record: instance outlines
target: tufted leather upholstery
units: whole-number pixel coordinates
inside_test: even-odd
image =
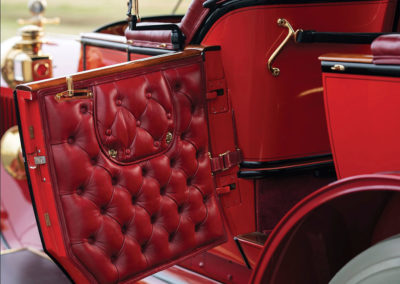
[[[193,0],[189,7],[187,12],[178,25],[185,36],[185,45],[189,44],[195,34],[202,23],[204,19],[208,13],[209,9],[203,7],[204,0]],[[173,49],[173,46],[171,42],[171,31],[144,31],[130,30],[128,27],[125,31],[125,35],[127,39],[133,41],[133,45],[137,46],[146,47],[152,47],[156,48],[161,46],[159,45],[164,43],[167,49]]]
[[[49,163],[52,170],[53,190],[58,199],[58,216],[64,227],[64,241],[75,264],[91,282],[109,283],[133,281],[168,265],[181,260],[183,256],[203,250],[224,240],[225,236],[222,220],[217,203],[208,154],[208,138],[205,104],[205,92],[202,60],[200,56],[178,64],[165,64],[151,70],[135,70],[136,74],[124,75],[120,78],[104,78],[87,83],[94,93],[94,100],[80,99],[59,102],[55,100],[54,92],[45,92],[39,96],[48,147]],[[166,132],[173,132],[172,143],[166,143]],[[117,150],[117,156],[112,158],[108,151],[111,147]]]
[[[400,65],[400,34],[389,34],[387,35],[383,35],[374,40],[372,44],[371,43],[371,48],[373,56],[373,63],[376,64]]]
[[[117,155],[116,160],[122,162],[130,162],[156,154],[165,150],[168,146],[166,138],[168,132],[173,132],[174,126],[172,107],[172,103],[166,82],[163,80],[161,72],[147,75],[125,80],[118,83],[112,82],[95,86],[94,91],[96,98],[95,108],[97,129],[103,148],[106,153],[111,149],[117,150]],[[132,86],[142,86],[138,88],[132,88]]]

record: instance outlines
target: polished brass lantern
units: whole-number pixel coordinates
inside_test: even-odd
[[[2,67],[2,73],[3,77],[9,86],[12,88],[19,84],[52,77],[52,62],[50,56],[42,53],[42,37],[43,33],[42,28],[35,25],[29,25],[20,29],[21,40],[15,44],[6,56],[4,64]]]
[[[21,38],[11,49],[6,55],[5,59],[2,63],[2,74],[4,79],[11,88],[15,88],[16,85],[33,81],[50,78],[52,75],[52,61],[50,55],[44,54],[42,50],[43,38],[43,30],[42,26],[45,24],[54,24],[59,23],[59,18],[48,19],[43,16],[44,11],[47,4],[45,0],[31,0],[28,5],[33,17],[27,20],[19,19],[18,23],[27,25],[20,29],[19,31]]]

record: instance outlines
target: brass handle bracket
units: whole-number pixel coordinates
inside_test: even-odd
[[[286,27],[288,29],[288,33],[284,40],[282,42],[278,47],[272,54],[268,60],[267,65],[268,69],[271,73],[275,77],[279,76],[280,72],[280,68],[274,67],[272,65],[276,58],[280,53],[284,47],[292,37],[296,43],[296,39],[297,33],[302,30],[299,30],[299,29],[295,31],[290,24],[286,19],[281,18],[277,20],[277,22],[278,26],[282,27]]]
[[[92,98],[93,94],[90,90],[84,89],[75,90],[73,85],[73,81],[72,77],[68,76],[69,77],[66,77],[67,90],[56,94],[55,97],[57,101],[67,100],[76,99],[83,99]]]

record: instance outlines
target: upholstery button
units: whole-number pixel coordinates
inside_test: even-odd
[[[117,101],[116,99],[116,104],[117,106],[121,106],[122,104],[122,102],[119,98]]]
[[[78,195],[82,195],[83,193],[83,187],[81,186],[79,187],[78,187],[76,192]]]
[[[88,109],[87,105],[83,104],[80,106],[80,111],[82,114],[87,113]]]
[[[168,238],[168,241],[171,242],[172,242],[175,236],[175,233],[171,233]]]
[[[172,158],[170,160],[170,166],[173,167],[175,166],[176,160]]]
[[[101,215],[107,214],[106,213],[106,208],[105,207],[101,207],[100,210]]]
[[[113,264],[117,259],[117,256],[118,255],[114,254],[110,256],[110,260]]]
[[[208,196],[203,196],[203,203],[206,203],[208,200]]]
[[[127,228],[126,224],[125,226],[124,224],[121,228],[121,230],[122,234],[126,234]]]
[[[194,114],[196,110],[196,106],[194,105],[192,105],[191,108],[191,113]]]
[[[112,177],[111,181],[112,185],[116,185],[118,181],[119,180],[115,177]]]
[[[128,155],[132,152],[131,151],[130,149],[126,149],[125,152],[126,155]]]
[[[184,206],[183,205],[179,205],[181,206],[178,206],[178,213],[181,214],[184,210]]]
[[[201,224],[196,224],[195,227],[195,232],[198,232],[200,230]]]
[[[185,140],[187,135],[185,134],[187,133],[182,133],[180,137],[181,137],[181,140]]]
[[[68,138],[67,141],[69,144],[75,143],[73,142],[75,141],[74,136],[73,138],[72,136]]]
[[[137,196],[132,196],[131,200],[133,205],[135,204],[137,200]]]
[[[166,187],[164,186],[165,187],[161,187],[160,190],[160,195],[162,195],[162,196],[166,194]]]
[[[160,147],[160,142],[159,141],[155,141],[154,144],[155,147],[158,148]]]
[[[138,121],[137,119],[136,124],[138,127],[141,125],[141,121],[139,120]]]
[[[92,234],[92,236],[89,236],[87,240],[89,244],[91,244],[95,243],[95,238]]]
[[[141,245],[141,251],[144,252],[145,251],[147,247],[147,243],[145,243]]]
[[[174,90],[177,91],[179,91],[181,89],[181,85],[180,82],[176,82],[174,86]]]
[[[193,180],[191,179],[193,178],[188,178],[187,180],[187,184],[188,186],[192,185]]]
[[[154,214],[151,218],[151,224],[154,224],[157,220],[157,216],[155,215]]]
[[[172,118],[172,114],[171,113],[167,113],[167,118],[170,119]]]
[[[105,133],[107,136],[110,136],[112,132],[111,129],[107,129]]]
[[[148,93],[147,91],[146,96],[149,100],[152,96],[153,95],[149,92]]]
[[[96,156],[91,158],[91,163],[94,165],[96,165],[98,161],[98,157]]]
[[[145,167],[142,167],[142,176],[146,176],[148,171],[147,170]]]

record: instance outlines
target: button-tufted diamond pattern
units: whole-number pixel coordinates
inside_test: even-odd
[[[65,242],[77,266],[91,279],[103,283],[125,282],[148,274],[159,265],[165,265],[184,256],[206,248],[211,244],[223,240],[224,234],[221,216],[218,209],[207,151],[207,130],[204,83],[201,58],[177,67],[161,66],[159,71],[106,82],[98,82],[93,86],[94,100],[72,100],[58,103],[52,95],[42,96],[46,115],[42,121],[46,127],[50,165],[53,169],[53,179],[54,193],[60,198],[59,218],[65,226]],[[173,140],[169,145],[165,140],[167,132],[173,133]],[[114,149],[119,154],[114,158],[108,154],[109,149]]]
[[[105,152],[111,149],[118,151],[115,159],[121,162],[132,162],[160,152],[166,149],[168,145],[165,141],[166,134],[173,131],[174,127],[174,123],[172,119],[173,110],[171,98],[167,83],[163,77],[162,71],[148,74],[105,84],[100,84],[94,87],[95,99],[96,128]]]

